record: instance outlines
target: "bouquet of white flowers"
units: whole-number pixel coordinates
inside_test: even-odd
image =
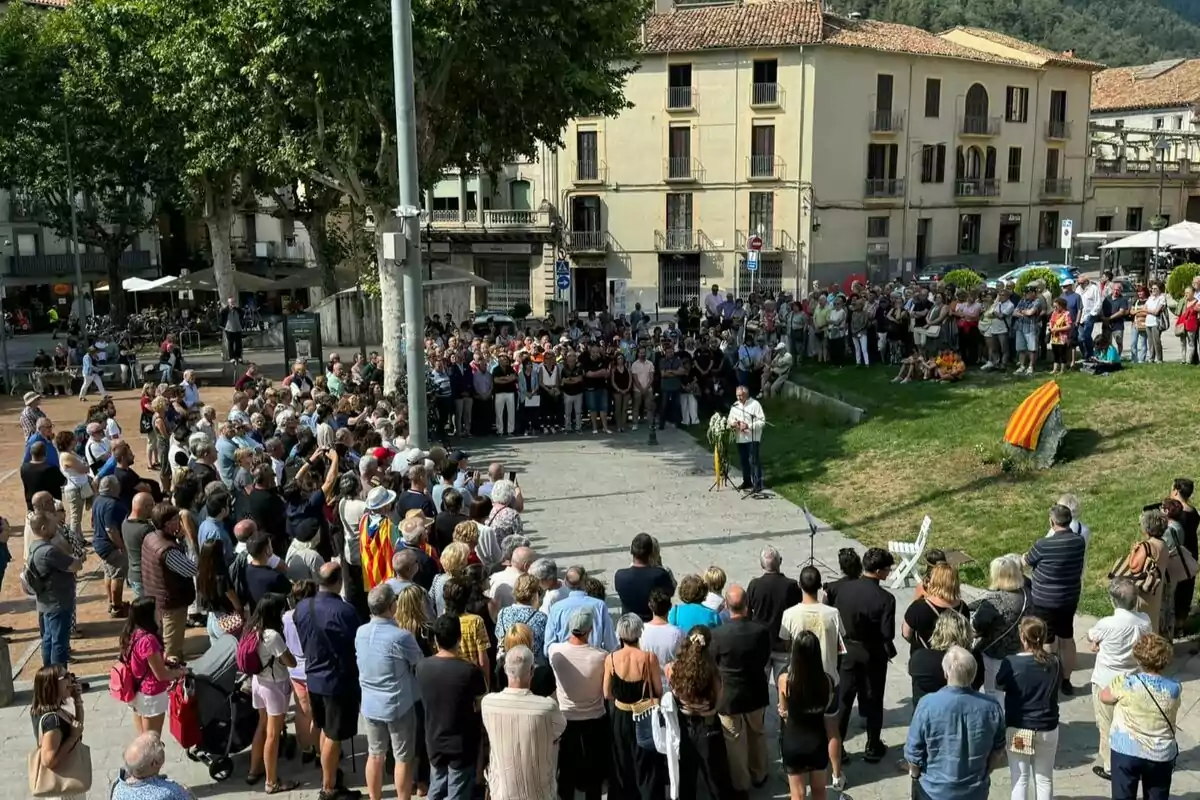
[[[708,443],[713,448],[714,471],[718,487],[727,479],[728,471],[728,452],[731,443],[735,441],[736,433],[728,424],[727,417],[720,413],[714,413],[709,421],[706,436]]]

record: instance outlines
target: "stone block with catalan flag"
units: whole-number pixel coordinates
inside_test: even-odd
[[[1048,468],[1052,465],[1066,431],[1061,414],[1061,388],[1055,380],[1049,380],[1026,397],[1009,418],[1004,435],[1004,441],[1006,445],[1034,458],[1040,468]]]

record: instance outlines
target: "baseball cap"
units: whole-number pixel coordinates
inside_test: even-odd
[[[469,459],[470,455],[466,452],[460,449],[453,452],[450,458],[451,462],[458,462]]]

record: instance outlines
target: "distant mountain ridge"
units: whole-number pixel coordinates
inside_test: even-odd
[[[1111,66],[1145,64],[1172,57],[1192,57],[1200,55],[1200,0],[834,0],[826,5],[839,13],[861,12],[866,17],[912,25],[937,33],[959,25],[987,28],[1058,51],[1074,50],[1077,56]]]

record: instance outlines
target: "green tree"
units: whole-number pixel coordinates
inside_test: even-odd
[[[106,257],[111,313],[114,320],[123,321],[126,311],[121,258],[143,232],[154,228],[162,203],[174,189],[173,155],[176,151],[173,127],[155,108],[153,69],[138,39],[147,31],[126,4],[112,0],[79,0],[62,12],[40,13],[16,3],[0,18],[0,85],[6,86],[6,101],[0,105],[0,184],[18,187],[33,218],[65,239],[70,239],[72,213],[77,220],[79,244],[97,247]],[[67,163],[68,144],[76,193],[68,192]]]
[[[421,187],[430,187],[451,167],[492,171],[520,156],[534,156],[539,142],[561,145],[561,134],[570,118],[590,114],[615,115],[628,106],[622,89],[636,57],[637,30],[648,10],[647,0],[608,0],[602,3],[578,3],[573,0],[478,0],[472,3],[415,0],[413,29],[418,168]],[[293,0],[241,0],[234,15],[248,47],[242,72],[261,94],[263,120],[279,153],[285,154],[295,171],[340,192],[357,208],[369,210],[375,222],[375,247],[384,324],[383,341],[388,386],[399,377],[404,357],[400,325],[403,320],[399,266],[383,263],[383,234],[401,229],[393,210],[398,204],[396,138],[392,72],[390,6],[381,0]]]

